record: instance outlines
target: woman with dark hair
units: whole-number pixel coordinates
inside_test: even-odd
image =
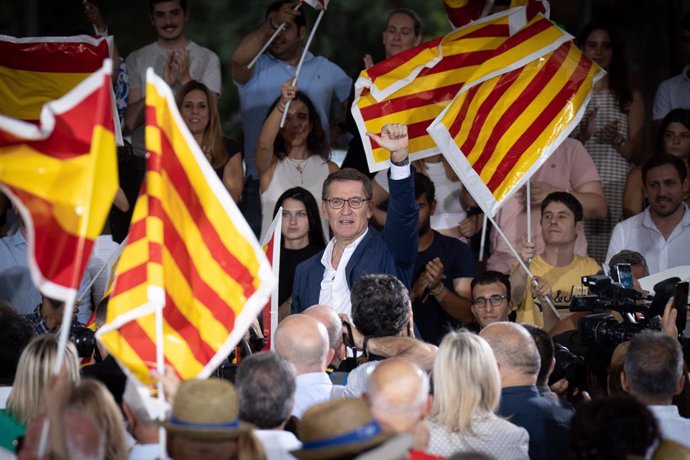
[[[587,111],[575,135],[584,145],[592,157],[600,176],[608,206],[608,215],[605,219],[585,221],[585,230],[590,255],[600,262],[604,260],[613,226],[621,220],[622,214],[623,193],[626,177],[634,162],[638,162],[643,144],[644,104],[640,92],[630,87],[627,81],[627,72],[622,44],[617,38],[612,27],[607,24],[594,22],[587,25],[578,39],[578,44],[584,53],[608,73],[595,84]]]
[[[273,213],[274,218],[282,205],[282,238],[280,260],[279,289],[279,305],[281,306],[280,319],[290,313],[289,302],[291,296],[295,270],[298,264],[324,249],[326,245],[319,215],[319,210],[316,200],[309,191],[301,187],[294,187],[286,191],[278,198]]]
[[[291,81],[286,81],[281,88],[281,95],[272,106],[262,128],[258,142],[256,156],[256,165],[260,175],[260,187],[262,210],[262,227],[261,234],[263,239],[272,221],[271,211],[274,207],[278,197],[287,189],[300,186],[308,190],[315,198],[317,203],[321,201],[322,185],[327,176],[338,169],[337,165],[329,160],[329,149],[319,116],[313,104],[307,96],[293,86]],[[283,129],[280,122],[289,100],[291,101]],[[328,223],[322,218],[321,223],[325,235],[328,231]]]
[[[676,156],[685,162],[686,166],[690,166],[690,110],[678,108],[673,110],[666,115],[661,123],[655,151]],[[623,217],[627,218],[642,212],[646,206],[645,192],[642,177],[641,168],[637,167],[630,171],[626,181],[623,199]],[[690,195],[685,197],[687,202],[690,206]]]
[[[239,201],[244,185],[241,149],[238,143],[223,136],[220,125],[220,117],[217,100],[217,96],[202,83],[192,80],[183,86],[176,94],[176,103],[183,119],[203,152],[235,202]]]

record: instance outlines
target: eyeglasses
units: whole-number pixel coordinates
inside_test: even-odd
[[[473,304],[478,308],[484,308],[487,306],[487,302],[491,304],[491,306],[495,307],[501,305],[504,300],[508,299],[508,297],[504,295],[493,295],[489,298],[483,297],[479,297],[472,300]]]
[[[327,202],[332,209],[342,209],[346,201],[351,209],[358,209],[362,207],[369,199],[364,198],[360,197],[353,197],[348,199],[337,198],[325,199],[323,201]]]

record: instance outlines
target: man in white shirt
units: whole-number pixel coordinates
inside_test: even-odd
[[[274,337],[276,353],[290,361],[296,372],[295,382],[296,386],[292,415],[301,418],[304,412],[313,405],[330,399],[333,385],[326,372],[327,367],[333,357],[334,351],[329,348],[328,334],[324,325],[313,317],[302,314],[296,314],[288,317],[279,324]]]
[[[337,312],[349,315],[351,311],[350,290],[355,281],[367,274],[386,273],[397,277],[408,289],[411,285],[418,246],[418,208],[415,200],[414,179],[409,163],[407,126],[402,124],[387,124],[382,128],[381,136],[368,133],[374,141],[391,152],[390,184],[391,190],[387,221],[382,232],[369,228],[368,221],[372,214],[372,186],[367,176],[353,169],[345,168],[328,176],[323,187],[322,213],[326,216],[334,236],[324,250],[297,266],[293,287],[292,313],[300,313],[313,304],[324,304],[332,306]]]
[[[643,331],[633,337],[625,357],[623,373],[621,377],[622,388],[648,407],[656,417],[663,439],[670,439],[690,448],[690,420],[679,416],[678,407],[672,404],[673,396],[678,394],[682,391],[686,378],[683,372],[683,356],[680,344],[677,340],[664,333],[656,331]]]
[[[295,385],[295,372],[288,360],[273,352],[263,352],[254,354],[242,360],[238,368],[236,377],[237,397],[239,409],[239,420],[253,424],[256,428],[254,433],[261,443],[266,453],[267,460],[290,460],[295,458],[288,452],[302,447],[301,443],[293,433],[284,430],[285,425],[289,418],[294,403]]]
[[[670,155],[655,155],[643,165],[642,176],[649,205],[643,212],[617,224],[612,233],[607,255],[607,264],[612,256],[625,249],[639,252],[646,260],[651,275],[676,266],[690,265],[690,212],[684,200],[688,192],[687,167],[681,159]]]

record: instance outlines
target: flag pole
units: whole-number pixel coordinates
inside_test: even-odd
[[[157,369],[159,377],[157,384],[159,408],[160,408],[159,420],[164,420],[166,416],[165,411],[165,398],[163,381],[165,369],[164,354],[164,342],[163,319],[163,308],[157,308],[155,316],[156,340],[156,353]],[[161,457],[161,459],[167,458],[166,455],[166,432],[163,426],[159,426],[159,442]]]
[[[280,33],[284,30],[288,23],[281,23],[257,54],[247,66],[247,69],[251,69],[255,64],[258,59],[266,50]],[[300,7],[302,3],[300,1],[293,9],[293,11],[297,11]]]
[[[526,183],[526,202],[525,207],[526,205],[527,227],[527,242],[532,243],[531,220],[531,190],[530,183],[529,179]]]
[[[295,74],[293,81],[293,86],[296,86],[298,78],[306,56],[316,31],[325,12],[325,9],[321,9],[310,34],[308,38],[302,54],[299,61]],[[288,112],[290,106],[291,100],[288,100],[283,111],[280,124],[280,128],[284,127],[285,122]]]
[[[282,243],[282,206],[278,212],[278,221],[276,225],[272,259],[272,269],[277,280],[279,280],[280,266],[280,254]],[[275,332],[278,326],[279,312],[279,284],[277,282],[271,298],[270,333],[270,350],[275,351]]]
[[[479,256],[478,261],[481,262],[483,261],[486,239],[487,226],[488,222],[487,215],[486,213],[482,213],[484,214],[483,221],[481,237],[480,241],[480,245]]]
[[[102,265],[96,274],[92,278],[89,283],[84,290],[85,293],[89,292],[96,280],[108,266],[112,266],[113,261],[120,256],[125,245],[127,240],[126,236],[125,239],[119,244],[119,248],[114,251]],[[83,296],[78,299],[80,302],[83,298]],[[106,292],[108,287],[106,286]]]
[[[515,249],[510,241],[497,224],[492,217],[490,217],[488,213],[485,212],[485,216],[489,216],[488,218],[501,237],[502,237],[508,247],[520,265],[527,274],[530,281],[531,282],[533,275],[528,267],[519,255]],[[550,309],[557,319],[560,319],[560,316],[555,306],[549,296],[545,296],[545,299]]]

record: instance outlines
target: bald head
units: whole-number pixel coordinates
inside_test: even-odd
[[[334,355],[330,363],[334,368],[338,368],[342,360],[346,358],[346,352],[343,340],[343,332],[342,321],[335,310],[330,305],[318,304],[310,307],[303,312],[303,314],[313,317],[325,326],[328,334],[329,342],[329,348],[333,350]]]
[[[386,431],[401,432],[410,432],[427,414],[430,400],[429,395],[429,380],[427,374],[415,364],[405,359],[399,358],[392,358],[380,362],[368,378],[366,386],[366,395],[374,416]]]
[[[535,341],[526,329],[518,324],[507,322],[496,322],[488,325],[480,332],[480,336],[488,342],[492,349],[499,365],[503,387],[535,384],[540,367],[540,356]]]
[[[106,441],[105,436],[100,430],[92,418],[81,411],[76,409],[67,409],[62,416],[62,427],[65,436],[68,453],[70,458],[77,458],[85,460],[99,460],[105,457]],[[23,460],[31,460],[36,459],[43,425],[46,419],[45,415],[39,415],[30,425],[25,436],[24,445],[17,458]]]
[[[328,334],[326,328],[322,323],[310,316],[303,314],[296,314],[288,317],[279,324],[275,334],[275,349],[278,354],[286,358],[295,367],[297,375],[312,372],[324,372],[333,353],[329,348]]]

